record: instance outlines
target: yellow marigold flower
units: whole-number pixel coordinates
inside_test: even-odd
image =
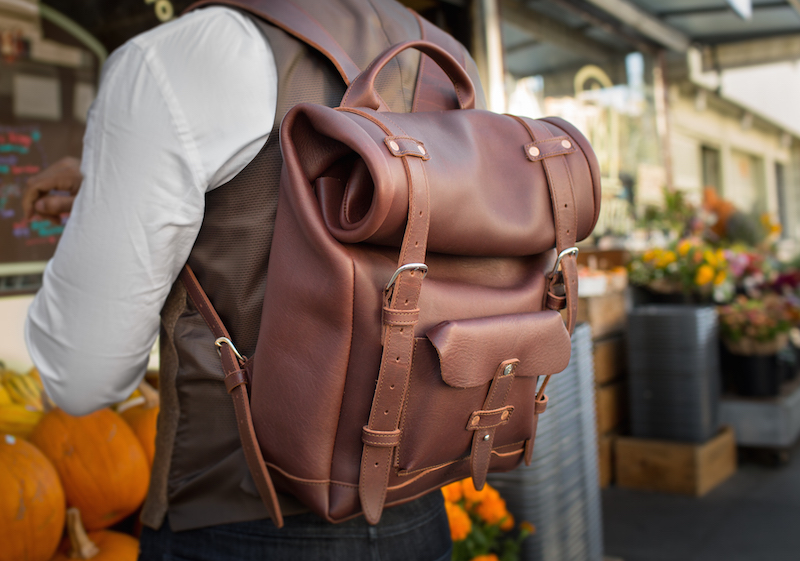
[[[471,561],[499,561],[499,559],[497,555],[493,553],[488,554],[480,555],[472,558]]]
[[[450,528],[452,541],[459,541],[465,539],[472,529],[472,523],[467,513],[457,504],[449,502],[445,502],[445,506]]]
[[[480,503],[489,495],[498,492],[486,483],[481,491],[477,491],[471,478],[462,480],[462,484],[463,496],[467,504],[470,505]]]
[[[441,488],[442,492],[444,496],[445,500],[452,502],[458,502],[463,496],[463,489],[461,481],[456,481]]]
[[[727,261],[724,250],[722,249],[717,249],[716,252],[716,257],[720,266],[724,266],[727,262]]]
[[[699,286],[704,286],[708,284],[714,280],[715,274],[713,267],[707,264],[703,264],[705,265],[700,266],[696,274],[695,283]]]
[[[657,256],[657,254],[656,250],[650,250],[646,251],[643,256],[643,260],[646,262],[650,262],[654,260]]]
[[[724,270],[717,272],[713,282],[715,286],[718,286],[725,282],[725,281],[727,277],[727,272]]]
[[[693,245],[690,239],[684,239],[678,244],[677,249],[678,253],[681,257],[685,257],[689,252]]]

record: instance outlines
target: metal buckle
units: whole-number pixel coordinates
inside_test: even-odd
[[[230,339],[226,337],[221,337],[215,340],[215,344],[218,353],[221,357],[221,347],[223,343],[229,345],[229,346],[237,358],[244,364],[245,360]]]
[[[411,263],[402,266],[397,269],[394,273],[386,286],[385,290],[388,291],[393,285],[400,274],[406,271],[422,271],[422,278],[424,279],[428,271],[427,265],[423,263]]]
[[[564,250],[559,254],[556,261],[553,269],[550,275],[552,278],[557,272],[561,263],[562,259],[568,255],[577,255],[579,252],[579,248],[575,247],[571,247]]]

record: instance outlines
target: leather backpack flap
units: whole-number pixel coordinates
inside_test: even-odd
[[[330,234],[341,243],[370,243],[399,247],[408,218],[408,186],[403,157],[424,159],[424,170],[430,189],[430,227],[427,252],[476,256],[519,256],[540,254],[556,246],[555,218],[548,176],[544,164],[546,159],[564,157],[576,205],[577,232],[573,233],[577,242],[591,234],[600,211],[600,175],[596,158],[583,134],[566,122],[553,118],[535,121],[549,132],[548,137],[532,141],[529,131],[521,122],[534,122],[478,110],[438,112],[423,114],[391,114],[359,109],[336,110],[307,106],[294,109],[302,116],[303,128],[300,160],[311,183],[317,185],[319,206]],[[323,155],[316,147],[321,144],[328,147]],[[405,132],[401,136],[392,133],[394,127]],[[353,124],[362,130],[356,134]]]
[[[401,429],[402,434],[395,465],[405,475],[463,459],[470,455],[474,438],[493,443],[486,452],[487,457],[492,448],[510,451],[521,451],[527,440],[532,439],[534,402],[538,377],[559,373],[568,365],[570,353],[570,339],[559,314],[553,310],[442,322],[417,339],[408,397],[405,404]],[[498,394],[492,399],[486,399],[494,390]],[[491,438],[483,440],[491,432]]]

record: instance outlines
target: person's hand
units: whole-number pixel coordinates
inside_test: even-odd
[[[72,157],[66,157],[59,160],[44,170],[28,179],[22,202],[22,206],[25,217],[29,219],[37,215],[45,218],[58,219],[61,214],[70,212],[76,195],[81,185],[83,177],[80,171],[80,161]]]

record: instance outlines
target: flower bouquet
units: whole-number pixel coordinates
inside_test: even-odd
[[[522,541],[536,530],[529,522],[523,522],[515,529],[514,517],[508,512],[505,502],[496,489],[487,484],[480,491],[476,490],[471,479],[465,479],[448,485],[442,488],[453,541],[453,561],[513,561],[518,559]]]
[[[790,330],[796,325],[800,316],[798,309],[787,299],[776,294],[767,294],[761,298],[737,297],[734,302],[719,308],[720,329],[723,342],[732,353],[745,356],[775,354],[787,345]]]
[[[782,359],[788,349],[789,333],[800,317],[797,307],[787,299],[771,292],[762,297],[749,297],[742,295],[730,304],[719,308],[720,334],[723,343],[721,357],[724,376],[737,393],[748,396],[771,396],[778,395],[781,383],[792,372],[785,371],[794,367]]]
[[[712,301],[719,302],[729,301],[734,294],[735,286],[729,270],[728,255],[726,251],[712,246],[695,237],[689,237],[678,240],[667,247],[651,249],[633,258],[628,266],[630,283],[644,287],[655,294],[668,295],[682,295],[685,302],[700,303]]]

